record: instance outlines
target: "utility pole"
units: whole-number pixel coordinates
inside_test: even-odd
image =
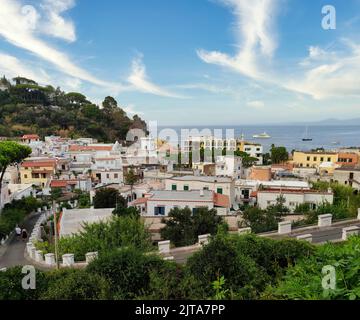
[[[53,201],[53,211],[54,219],[55,243],[55,250],[56,268],[59,269],[60,267],[59,257],[58,242],[58,237],[57,220],[56,203],[54,199]]]

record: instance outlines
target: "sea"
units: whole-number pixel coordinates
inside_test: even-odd
[[[158,128],[159,137],[162,138],[170,137],[169,142],[175,145],[178,143],[175,139],[168,134],[170,129],[174,130],[180,138],[182,130],[197,130],[204,133],[205,128],[214,135],[221,130],[222,134],[221,137],[226,138],[226,130],[234,130],[234,134],[235,138],[240,138],[243,133],[245,141],[260,143],[264,148],[264,152],[268,152],[272,144],[279,146],[285,146],[289,151],[296,150],[307,151],[318,148],[323,148],[329,151],[341,148],[360,147],[360,125],[316,125],[312,126],[296,125],[246,125],[242,126],[170,126]],[[265,132],[272,137],[268,139],[254,139],[253,135],[264,133]],[[302,138],[311,138],[313,141],[303,141]],[[196,136],[197,134],[192,133],[191,136]],[[202,133],[199,135],[205,135]]]

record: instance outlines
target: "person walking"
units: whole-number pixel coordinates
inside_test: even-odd
[[[20,238],[22,233],[22,229],[18,226],[20,225],[16,225],[15,229],[16,237],[19,241]]]
[[[26,241],[28,236],[28,235],[27,231],[24,227],[21,232],[21,236],[23,241]]]

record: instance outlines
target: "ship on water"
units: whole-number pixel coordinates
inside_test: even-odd
[[[260,134],[257,134],[253,135],[253,138],[260,139],[268,139],[272,137],[265,132],[264,132]]]
[[[313,141],[313,139],[308,136],[308,127],[306,127],[305,134],[303,138],[302,137],[302,141],[306,142],[309,141]]]

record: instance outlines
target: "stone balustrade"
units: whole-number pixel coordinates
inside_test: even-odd
[[[93,261],[98,258],[98,252],[88,252],[90,253],[86,253],[85,257],[86,259],[86,263],[88,264],[92,262]]]
[[[204,235],[199,235],[198,238],[198,244],[201,245],[207,245],[209,242],[211,236],[210,234],[206,234]]]
[[[56,265],[55,254],[53,253],[47,253],[49,254],[45,254],[45,264],[49,266],[54,266]]]
[[[318,227],[322,228],[325,227],[330,227],[332,224],[332,214],[323,214],[318,216]]]
[[[62,257],[63,266],[66,267],[70,267],[74,265],[75,264],[74,255],[75,254],[64,254]]]
[[[248,228],[240,228],[238,229],[238,233],[239,235],[250,234],[252,231],[250,227],[246,227]]]
[[[342,229],[342,240],[346,241],[349,237],[355,235],[359,235],[360,231],[360,227],[356,226],[349,226],[351,227],[346,227]]]
[[[170,240],[166,240],[168,241],[162,241],[158,243],[159,252],[162,254],[169,254],[170,250]]]
[[[295,239],[300,240],[306,241],[312,243],[312,234],[306,234],[302,235],[297,236],[297,238]]]
[[[279,222],[278,225],[278,234],[288,234],[292,232],[292,222],[290,221],[282,221],[284,222]]]

